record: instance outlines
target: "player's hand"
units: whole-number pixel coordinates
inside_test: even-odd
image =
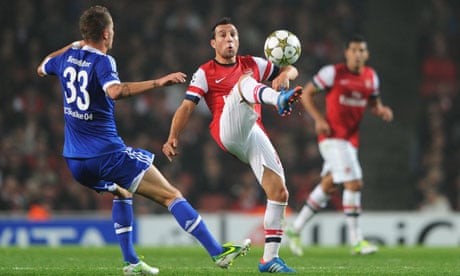
[[[77,40],[79,41],[75,41],[72,43],[72,47],[79,49],[80,49],[86,45],[86,42],[83,40]]]
[[[393,112],[391,108],[387,106],[377,103],[376,105],[371,108],[371,110],[372,114],[378,117],[387,122],[391,122],[393,119]]]
[[[289,79],[287,75],[285,74],[281,74],[275,78],[272,82],[272,88],[278,91],[282,89],[288,89],[289,87]]]
[[[174,84],[178,84],[185,83],[187,75],[185,73],[179,72],[174,72],[176,73],[171,73],[160,78],[156,80],[156,83],[159,87],[172,85]]]
[[[289,89],[289,80],[274,79],[272,82],[272,88],[278,91],[282,89],[287,90],[285,89]]]
[[[391,122],[393,119],[393,113],[392,109],[386,106],[383,106],[379,111],[379,115],[381,119],[387,122]]]
[[[178,155],[179,152],[177,150],[178,140],[176,139],[168,139],[168,141],[163,145],[162,150],[164,154],[165,154],[169,161],[172,161],[174,157]]]
[[[315,130],[317,134],[317,135],[321,135],[330,136],[331,132],[330,126],[329,125],[326,120],[322,119],[320,120],[315,121]]]

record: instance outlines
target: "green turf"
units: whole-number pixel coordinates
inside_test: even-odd
[[[396,248],[381,248],[377,254],[366,256],[351,256],[347,248],[315,248],[305,248],[305,255],[300,257],[293,256],[287,248],[282,248],[281,255],[290,266],[296,269],[299,275],[460,275],[460,248],[428,248],[418,247]],[[0,248],[0,275],[121,275],[121,255],[117,246],[100,248],[74,247],[62,247],[58,248],[40,247],[20,248],[12,247]],[[221,269],[214,265],[203,249],[199,247],[151,248],[137,247],[138,253],[144,255],[146,262],[160,268],[160,275],[259,275],[257,265],[262,253],[262,247],[253,247],[247,255],[236,260],[232,267],[227,270]]]

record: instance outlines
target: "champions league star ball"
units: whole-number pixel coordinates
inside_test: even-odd
[[[276,30],[267,37],[265,43],[264,48],[264,52],[267,59],[273,63],[279,66],[286,66],[292,64],[296,62],[300,56],[301,52],[301,44],[299,40],[296,35],[289,31],[285,30]]]

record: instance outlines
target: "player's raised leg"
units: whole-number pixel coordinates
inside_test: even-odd
[[[280,91],[276,106],[279,114],[284,117],[285,116],[290,115],[292,111],[292,106],[294,102],[298,100],[298,99],[302,93],[302,87],[300,86],[296,86],[295,88],[286,90],[282,89]]]
[[[292,89],[284,89],[277,91],[268,86],[258,82],[253,78],[249,75],[243,75],[240,79],[238,85],[239,90],[241,95],[246,102],[253,104],[270,104],[276,107],[280,115],[283,116],[289,115],[292,111],[292,104],[301,96],[302,92],[302,87],[298,86]]]

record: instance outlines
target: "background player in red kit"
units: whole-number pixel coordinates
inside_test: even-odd
[[[359,126],[366,108],[368,105],[373,115],[377,116],[388,122],[393,120],[393,111],[388,107],[383,105],[379,97],[379,79],[374,69],[365,65],[369,55],[366,41],[361,35],[355,35],[346,42],[345,57],[345,63],[324,66],[304,88],[304,95],[301,101],[304,107],[314,120],[319,143],[319,149],[324,161],[321,181],[311,193],[306,202],[291,226],[287,230],[291,249],[295,255],[303,255],[299,233],[306,223],[321,208],[325,207],[331,195],[338,190],[338,184],[343,184],[342,204],[353,254],[370,254],[376,252],[378,248],[363,239],[359,221],[361,210],[361,189],[363,185],[361,168],[358,158],[359,134]],[[324,116],[314,102],[313,97],[318,91],[325,91],[326,112]]]
[[[270,104],[276,106],[280,115],[284,116],[291,113],[291,105],[301,95],[302,87],[289,90],[282,90],[289,88],[289,81],[295,79],[298,74],[297,70],[294,66],[278,67],[265,59],[257,57],[237,55],[239,44],[238,31],[228,18],[224,18],[215,25],[212,30],[211,45],[215,50],[215,58],[200,66],[193,76],[184,100],[174,115],[168,139],[163,147],[163,151],[170,161],[177,153],[179,133],[183,130],[200,99],[204,98],[213,116],[210,126],[211,135],[221,148],[250,166],[266,194],[268,199],[264,218],[265,240],[265,245],[263,257],[259,264],[259,271],[264,272],[295,272],[288,267],[278,255],[283,232],[282,225],[288,200],[288,193],[285,183],[284,171],[276,151],[264,130],[260,118],[261,104]],[[265,86],[261,81],[272,81],[272,87]]]

